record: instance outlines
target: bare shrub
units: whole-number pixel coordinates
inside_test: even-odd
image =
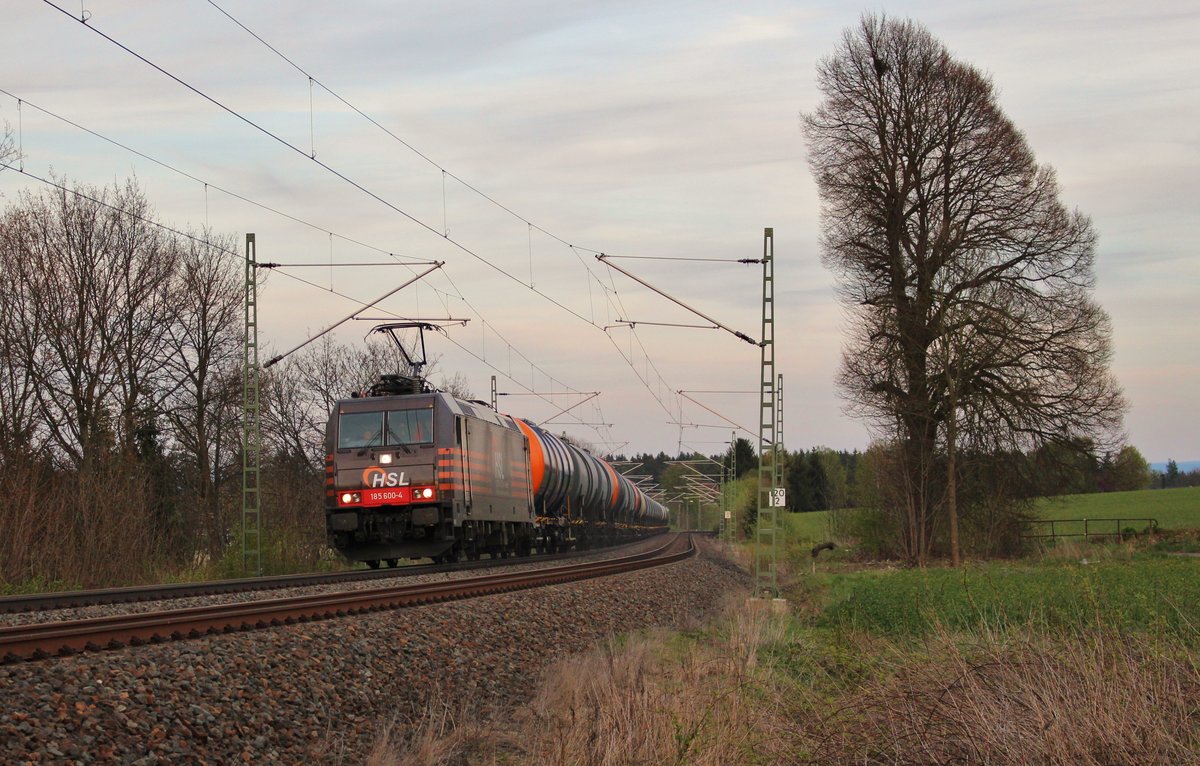
[[[0,580],[5,582],[47,584],[56,582],[85,587],[132,583],[150,579],[162,548],[155,496],[135,461],[114,457],[85,471],[50,471],[49,467],[31,463],[9,465],[2,485],[6,506],[0,518]]]
[[[4,500],[4,512],[0,514],[0,583],[34,583],[40,585],[56,578],[43,565],[53,559],[53,552],[45,542],[56,538],[50,516],[44,511],[42,489],[48,485],[47,479],[53,475],[50,467],[41,461],[30,459],[19,459],[6,462],[0,475],[0,495]]]

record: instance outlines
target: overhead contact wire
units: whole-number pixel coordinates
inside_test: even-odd
[[[440,236],[461,251],[512,281],[529,289],[547,301],[582,321],[603,331],[599,325],[530,284],[526,283],[465,245],[397,206],[325,162],[315,158],[315,151],[307,155],[303,150],[157,64],[118,40],[73,15],[50,0],[43,0],[44,4],[81,23],[94,33],[228,114],[296,153],[305,157],[336,177],[432,234]],[[598,251],[572,244],[512,210],[475,186],[447,170],[308,73],[211,0],[207,0],[220,12],[340,102],[433,166],[504,211],[571,249],[589,274],[593,273],[580,256],[578,249],[594,253]],[[637,370],[631,358],[626,360],[653,398],[666,410],[666,406]],[[661,383],[666,383],[638,336],[638,345]],[[307,225],[313,225],[283,213],[272,211]],[[611,293],[618,295],[614,285]]]
[[[553,377],[547,371],[536,364],[526,355],[514,347],[510,340],[493,325],[491,325],[493,332],[506,346],[509,353],[509,369],[507,373],[486,360],[470,351],[452,339],[451,342],[493,370],[527,391],[533,391],[532,386],[527,387],[511,374],[511,353],[515,350],[519,357],[529,364],[531,371],[539,372],[548,379],[553,380]],[[479,317],[482,322],[487,323],[482,314],[472,302],[462,295],[460,290],[448,272],[443,272],[446,279],[459,294],[459,298],[469,310]],[[584,393],[564,383],[564,387],[568,389],[572,394],[578,395]],[[548,403],[553,403],[543,397],[539,397]],[[599,420],[605,420],[602,416]]]
[[[451,237],[445,236],[428,224],[377,194],[330,165],[307,154],[298,147],[163,68],[139,53],[90,24],[83,23],[84,27],[103,38],[235,118],[319,166],[351,186],[424,229],[440,237],[473,258],[514,282],[528,288],[549,302],[593,327],[597,326],[582,315],[543,292],[526,284],[520,279]],[[77,22],[73,15],[50,0],[42,0],[42,2]]]
[[[226,248],[216,243],[130,211],[113,205],[95,197],[20,168],[7,162],[0,161],[0,168],[12,170],[47,186],[98,205],[136,221],[153,226],[174,235],[208,247],[219,255],[233,258],[244,262],[244,254]],[[331,291],[320,285],[287,272],[280,272],[286,277],[293,280],[366,306],[366,303],[336,291]],[[406,266],[410,264],[400,264]]]
[[[208,193],[210,188],[260,209],[349,243],[363,247],[394,258],[409,258],[413,256],[399,255],[393,251],[338,233],[312,222],[280,210],[198,177],[169,163],[156,158],[39,105],[23,99],[1,87],[0,92],[41,113],[116,147],[205,187],[206,217],[207,217]]]
[[[448,176],[503,211],[526,224],[530,233],[530,278],[527,287],[541,295],[534,285],[532,262],[532,231],[535,229],[569,248],[589,276],[589,302],[593,316],[589,319],[567,308],[570,313],[598,328],[603,330],[595,321],[590,279],[596,276],[588,264],[579,253],[580,249],[596,255],[599,251],[575,245],[549,231],[513,210],[477,187],[453,173],[392,131],[318,79],[223,8],[213,0],[207,0],[215,9],[309,80],[310,84],[314,83],[341,103],[434,168],[442,173],[443,215],[444,221],[442,237],[449,239],[446,206],[445,180]],[[670,387],[652,362],[644,346],[638,337],[638,344],[650,365],[655,367],[655,373],[662,385]],[[647,382],[643,381],[652,397],[658,400],[658,396]],[[520,283],[515,276],[505,274]],[[612,293],[617,294],[614,284]]]
[[[569,247],[575,246],[523,216],[472,184],[453,173],[379,122],[315,77],[302,67],[224,9],[213,0],[206,0],[223,15],[274,53],[301,74],[308,78],[331,96],[430,165],[500,209],[549,237]],[[588,248],[580,248],[592,253],[599,252]]]
[[[19,98],[1,87],[0,92],[48,116],[190,180],[202,184],[205,192],[206,224],[208,215],[208,188],[212,188],[261,209],[327,234],[330,238],[331,255],[333,237],[379,252],[395,259],[399,257],[393,252],[332,231],[201,179],[179,168],[155,158],[36,104]],[[85,193],[25,170],[23,166],[0,163],[0,167],[13,170],[24,176],[50,187],[88,201],[180,237],[206,246],[221,256],[242,260],[244,256],[200,237],[112,205]],[[334,289],[332,283],[327,287],[282,270],[278,270],[288,279],[366,307],[367,303]],[[480,311],[463,296],[460,289],[447,274],[443,271],[455,294],[430,286],[449,313],[447,298],[454,297],[464,302],[485,323],[486,319]],[[405,262],[397,260],[396,265],[404,266],[414,273],[413,266],[427,265],[428,261]],[[518,349],[518,354],[528,363],[548,377],[550,376]],[[287,268],[307,266],[329,268],[330,264],[290,264]],[[475,358],[488,363],[456,342],[454,343]],[[338,266],[379,265],[385,264],[347,263]],[[397,313],[380,308],[382,312],[401,319]],[[514,349],[506,337],[504,342]],[[509,379],[520,385],[510,374]]]

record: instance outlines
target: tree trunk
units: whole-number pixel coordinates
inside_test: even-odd
[[[959,567],[961,563],[960,556],[957,504],[956,493],[956,408],[952,400],[947,423],[947,505],[952,567]]]

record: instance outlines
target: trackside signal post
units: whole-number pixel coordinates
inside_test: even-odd
[[[260,525],[261,507],[260,484],[261,456],[260,375],[258,358],[257,309],[257,267],[255,234],[247,232],[245,266],[245,314],[243,392],[243,441],[242,570],[244,574],[261,575],[261,529]]]

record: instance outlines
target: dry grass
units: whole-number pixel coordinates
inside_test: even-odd
[[[1107,561],[1130,561],[1138,551],[1147,547],[1147,541],[1143,538],[1114,542],[1110,541],[1092,542],[1067,538],[1059,541],[1055,545],[1042,547],[1037,552],[1037,558],[1045,562],[1064,561],[1086,561],[1090,562]]]
[[[1200,764],[1200,657],[1188,635],[1139,633],[1129,637],[1104,629],[1051,636],[1026,628],[1003,633],[953,634],[943,629],[923,640],[891,639],[869,634],[799,627],[794,621],[749,608],[742,596],[729,604],[723,621],[692,637],[658,631],[560,662],[548,671],[533,702],[521,711],[502,713],[486,728],[475,715],[450,716],[445,708],[432,705],[423,720],[405,734],[397,727],[385,732],[368,762],[373,766],[508,764],[527,766],[584,766],[792,764],[987,764],[991,766],[1115,766],[1119,764]]]
[[[786,755],[777,746],[786,740],[780,728],[788,723],[778,715],[778,703],[786,696],[773,683],[780,679],[760,662],[761,647],[781,639],[784,621],[762,611],[732,608],[722,636],[681,644],[665,631],[611,643],[595,651],[557,663],[549,669],[532,704],[508,718],[507,725],[484,731],[475,724],[460,727],[436,707],[408,733],[400,736],[395,729],[382,733],[368,762],[372,766],[407,766],[411,764],[525,764],[529,766],[628,766],[634,764],[695,764],[699,766],[771,762]]]
[[[534,734],[522,763],[541,766],[616,766],[626,764],[748,764],[750,755],[769,756],[772,742],[779,743],[778,720],[771,705],[760,704],[778,692],[771,684],[773,676],[759,665],[759,647],[780,637],[781,622],[763,613],[741,611],[733,618],[726,643],[699,643],[673,654],[667,637],[659,633],[564,662],[551,672],[532,708],[526,731]]]
[[[938,637],[929,648],[931,660],[899,667],[892,676],[868,684],[844,698],[799,739],[795,762],[862,764],[1052,764],[1087,766],[1111,766],[1115,764],[1184,764],[1200,762],[1200,674],[1195,653],[1180,644],[1154,646],[1114,635],[1069,638],[1055,642],[1022,640],[1007,645],[994,637],[965,651],[947,636]]]
[[[461,711],[456,715],[444,704],[432,703],[414,725],[408,726],[394,720],[382,728],[365,762],[366,766],[464,766],[473,762],[472,757],[486,749],[496,751],[499,743],[490,738],[474,716]]]

